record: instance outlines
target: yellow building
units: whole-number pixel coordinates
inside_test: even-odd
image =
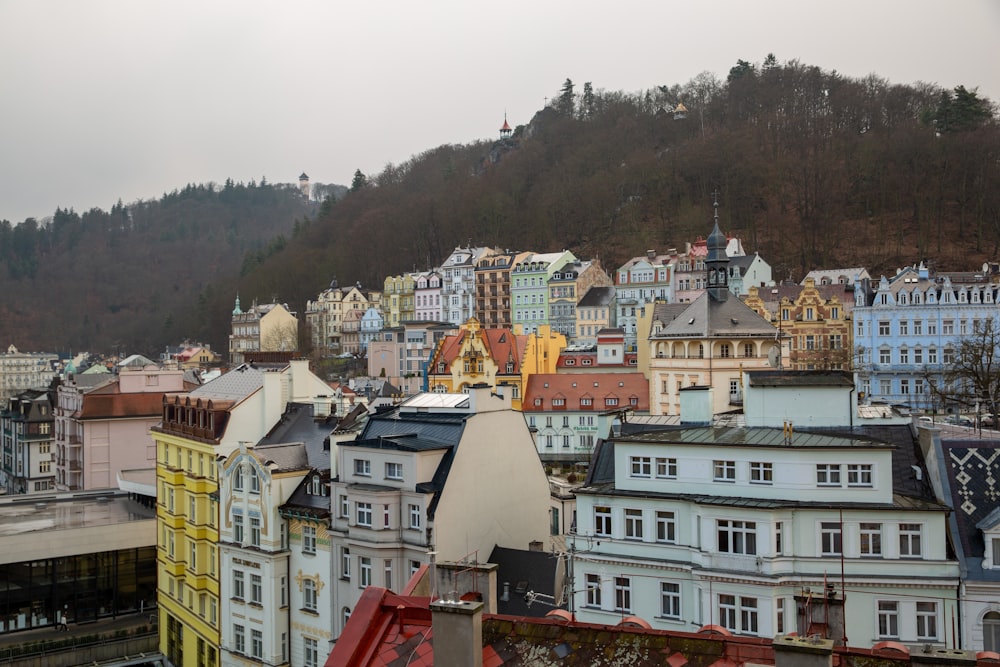
[[[396,276],[390,276],[385,278],[382,296],[382,310],[385,328],[397,327],[403,323],[415,319],[415,308],[416,274],[409,273]]]
[[[484,383],[494,387],[501,386],[510,388],[513,409],[520,410],[524,387],[532,373],[555,373],[560,351],[567,345],[564,334],[552,332],[548,325],[542,325],[537,334],[517,335],[507,328],[483,328],[478,320],[471,318],[460,327],[459,333],[446,336],[435,347],[428,366],[428,387],[430,391],[442,393],[460,393],[474,385]]]
[[[853,349],[853,327],[851,321],[851,313],[853,306],[853,287],[843,283],[816,285],[814,278],[809,277],[800,285],[784,285],[768,288],[751,287],[745,300],[745,304],[779,328],[790,343],[788,353],[783,355],[780,366],[794,370],[842,370],[851,368]]]
[[[160,650],[175,667],[212,667],[219,664],[220,628],[219,523],[217,458],[229,455],[243,442],[257,442],[280,420],[288,402],[307,401],[328,392],[328,387],[308,369],[306,360],[296,360],[283,369],[267,370],[243,365],[187,394],[165,397],[161,423],[151,429],[157,452],[157,580],[159,608]]]
[[[718,414],[742,407],[742,375],[744,370],[769,367],[772,354],[776,359],[779,346],[779,332],[766,320],[730,293],[728,286],[728,261],[725,236],[721,233],[717,222],[707,241],[707,256],[705,261],[708,277],[706,292],[690,303],[668,304],[659,303],[645,307],[636,330],[647,338],[638,356],[638,367],[649,377],[650,397],[650,413],[656,415],[679,415],[684,389],[693,386],[711,387],[711,413]]]

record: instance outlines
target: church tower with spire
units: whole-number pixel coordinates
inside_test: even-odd
[[[707,254],[705,262],[708,275],[708,294],[711,299],[717,302],[723,302],[727,300],[730,294],[728,286],[728,269],[729,259],[726,251],[727,241],[719,226],[718,219],[718,193],[715,193],[714,208],[714,228],[707,240]]]

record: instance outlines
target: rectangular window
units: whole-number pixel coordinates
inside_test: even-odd
[[[913,320],[913,335],[918,336],[923,335],[923,324],[922,320]]]
[[[258,659],[263,659],[263,640],[262,631],[257,629],[251,629],[251,657]]]
[[[259,547],[261,543],[261,521],[260,517],[252,516],[250,519],[250,545],[252,546]]]
[[[673,479],[677,477],[677,458],[656,458],[655,461],[656,478]]]
[[[878,336],[890,336],[890,322],[886,320],[881,320],[878,324]]]
[[[390,559],[384,559],[383,562],[384,582],[383,584],[386,589],[390,590],[392,589],[393,569],[393,561]]]
[[[662,617],[680,619],[681,615],[680,585],[676,583],[666,582],[661,582],[661,613]]]
[[[756,598],[742,597],[739,598],[739,604],[741,632],[749,634],[758,634],[758,606]]]
[[[899,330],[899,335],[904,336],[909,335],[909,328],[907,320],[900,320],[898,324]]]
[[[262,604],[262,577],[258,574],[250,574],[250,581],[251,586],[250,597],[250,603]]]
[[[724,553],[756,555],[756,522],[732,520],[717,520],[718,551]]]
[[[232,582],[233,584],[233,598],[241,600],[245,598],[244,583],[244,572],[239,570],[234,570]]]
[[[825,556],[833,556],[842,554],[842,536],[841,525],[836,522],[822,522],[820,527],[821,545],[821,554]]]
[[[303,602],[303,608],[308,611],[314,612],[317,611],[317,585],[315,580],[311,578],[302,578]]]
[[[626,539],[643,540],[643,525],[642,510],[638,509],[625,509],[625,535]]]
[[[899,553],[901,557],[905,557],[916,558],[922,556],[921,539],[922,528],[921,524],[904,523],[899,525]]]
[[[816,464],[816,477],[818,486],[841,486],[841,466],[838,464]]]
[[[341,557],[341,578],[345,580],[350,580],[351,562],[351,558],[349,548],[342,547],[340,551]]]
[[[894,639],[899,637],[899,619],[898,602],[894,601],[878,601],[878,637],[881,639]]]
[[[872,464],[847,464],[847,480],[848,486],[859,487],[873,487],[873,468]]]
[[[775,555],[779,556],[783,555],[783,522],[775,522],[774,534],[775,536]]]
[[[403,477],[403,467],[401,463],[391,462],[387,462],[385,465],[385,475],[387,479],[396,480],[401,480]]]
[[[750,476],[750,482],[758,484],[773,484],[773,464],[768,462],[750,462],[749,466]]]
[[[719,625],[731,631],[738,632],[737,620],[736,596],[721,594],[718,597],[718,611]]]
[[[363,588],[371,585],[372,579],[372,570],[371,559],[368,557],[359,557],[359,586]]]
[[[937,605],[935,602],[925,602],[916,602],[916,612],[917,638],[920,640],[938,640]]]
[[[734,482],[736,478],[736,470],[735,461],[719,460],[713,461],[713,469],[714,481],[719,482]]]
[[[670,511],[656,511],[656,541],[666,543],[676,543],[676,522],[675,513]]]
[[[942,325],[942,335],[954,335],[954,320],[943,320]]]
[[[233,514],[233,539],[235,543],[242,544],[244,537],[244,529],[243,516],[240,514]]]
[[[310,554],[316,554],[316,528],[313,526],[302,526],[303,553]]]
[[[881,536],[881,523],[862,522],[860,525],[860,553],[862,557],[881,557],[882,553]]]
[[[347,495],[340,495],[340,518],[349,518],[349,501]]]
[[[610,537],[612,530],[611,508],[607,506],[595,506],[594,511],[594,533],[598,536]]]
[[[891,364],[891,350],[888,348],[881,348],[879,351],[879,363],[883,365]]]
[[[318,658],[318,641],[315,639],[307,637],[303,638],[304,648],[304,667],[318,667],[319,663]]]
[[[415,504],[408,505],[409,511],[409,529],[420,529],[421,525],[421,513],[420,506]]]
[[[356,505],[356,522],[358,526],[371,527],[372,525],[372,507],[371,503],[366,503],[358,502]]]
[[[356,476],[371,476],[371,464],[370,460],[362,459],[354,459],[354,471]]]
[[[601,583],[599,574],[586,574],[586,606],[595,607],[599,608],[601,605]]]
[[[624,612],[631,612],[631,582],[629,577],[615,577],[614,581],[615,589],[615,611]]]
[[[244,654],[246,653],[245,634],[245,629],[243,625],[239,624],[234,624],[233,629],[233,639],[234,651],[238,653]]]

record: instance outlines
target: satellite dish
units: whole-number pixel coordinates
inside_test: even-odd
[[[564,603],[566,566],[564,554],[559,554],[556,566],[554,580],[554,605],[558,607]]]
[[[773,368],[778,368],[778,350],[776,347],[772,347],[768,353],[768,364]]]

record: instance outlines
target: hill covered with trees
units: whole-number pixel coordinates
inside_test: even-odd
[[[23,349],[109,348],[115,344],[150,353],[182,337],[205,338],[224,351],[233,294],[238,290],[244,302],[277,298],[299,311],[333,278],[379,288],[385,276],[439,264],[456,245],[486,245],[543,252],[567,248],[582,257],[598,257],[608,270],[651,247],[663,251],[708,234],[717,192],[721,227],[772,264],[776,278],[798,278],[814,267],[865,266],[876,275],[925,259],[942,269],[969,269],[996,258],[1000,247],[1000,131],[994,106],[973,89],[893,84],[873,74],[858,80],[795,61],[780,64],[770,55],[760,64],[739,60],[723,81],[707,72],[683,84],[660,85],[635,93],[599,90],[565,81],[553,102],[503,140],[436,147],[372,176],[357,172],[347,195],[327,198],[317,211],[289,189],[271,186],[189,186],[162,199],[83,214],[58,211],[49,224],[0,228],[0,286],[17,297],[0,305],[0,340],[13,340]]]

